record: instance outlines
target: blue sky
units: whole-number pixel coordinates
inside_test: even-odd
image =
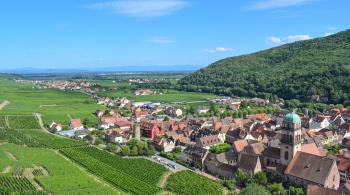
[[[8,1],[2,0],[0,4],[0,44],[0,69],[29,67],[44,68],[79,68],[151,65],[165,66],[176,65],[191,65],[203,67],[223,58],[251,53],[295,41],[321,37],[350,28],[350,16],[349,11],[350,1],[344,0],[221,0],[217,1],[209,0],[151,0],[114,1],[88,0],[15,0]]]

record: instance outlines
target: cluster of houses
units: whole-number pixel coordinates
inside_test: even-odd
[[[282,112],[276,112],[271,115],[261,114],[249,115],[244,118],[234,119],[230,117],[222,118],[215,117],[205,118],[198,118],[186,117],[180,120],[161,121],[156,119],[139,121],[143,137],[153,138],[152,144],[160,150],[168,152],[173,150],[174,146],[182,146],[183,152],[177,159],[202,167],[202,170],[227,178],[232,178],[239,167],[248,174],[255,174],[263,169],[279,175],[287,180],[303,186],[314,185],[337,190],[341,184],[350,183],[350,154],[346,148],[350,145],[350,125],[346,120],[349,112],[345,109],[332,109],[323,114],[319,114],[313,119],[301,114]],[[214,154],[209,152],[210,147],[228,142],[231,146],[231,150],[220,154]],[[326,148],[336,145],[345,146],[335,154],[330,154]],[[341,189],[345,191],[350,189],[346,187],[350,185],[342,185]]]

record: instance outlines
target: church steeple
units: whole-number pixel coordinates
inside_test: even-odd
[[[282,123],[282,132],[281,145],[281,149],[280,160],[282,164],[287,165],[288,165],[298,150],[299,151],[300,151],[301,143],[301,121],[299,116],[293,112],[286,115]]]

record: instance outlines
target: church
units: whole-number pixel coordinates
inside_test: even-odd
[[[305,186],[309,184],[322,186],[328,188],[336,189],[339,187],[340,177],[335,160],[329,158],[323,157],[314,149],[312,145],[302,143],[301,126],[301,119],[296,113],[289,113],[284,118],[281,128],[282,132],[281,139],[280,148],[267,147],[262,155],[263,161],[263,166],[269,171],[274,171],[283,175],[286,179],[301,185]]]

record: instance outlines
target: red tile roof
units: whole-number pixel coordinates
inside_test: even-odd
[[[338,167],[338,170],[345,171],[347,171],[350,165],[350,158],[344,157],[340,160]]]

